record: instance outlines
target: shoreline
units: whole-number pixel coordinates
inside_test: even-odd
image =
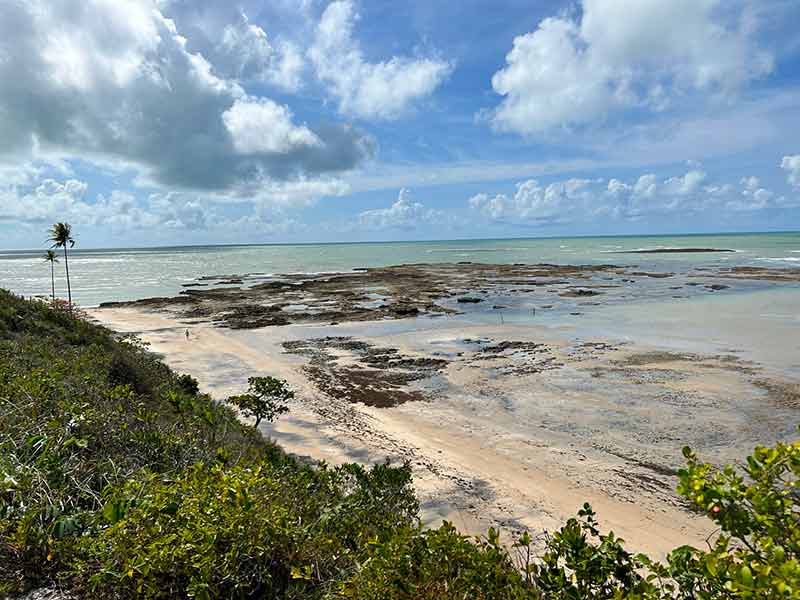
[[[113,330],[137,333],[176,370],[192,373],[217,400],[242,390],[249,375],[268,374],[287,379],[299,394],[286,419],[260,429],[293,454],[330,462],[376,462],[386,458],[411,461],[425,524],[434,525],[442,518],[452,521],[463,531],[477,534],[494,525],[508,532],[523,528],[551,531],[576,512],[585,500],[593,504],[603,527],[625,538],[633,550],[651,552],[655,557],[683,543],[702,544],[710,533],[705,518],[686,512],[674,492],[674,471],[680,464],[680,447],[687,441],[713,462],[735,461],[764,439],[768,424],[753,428],[770,406],[769,393],[752,382],[763,376],[771,381],[776,374],[731,355],[681,355],[673,349],[593,335],[581,340],[573,329],[543,324],[510,325],[488,324],[461,316],[428,319],[302,324],[240,330],[220,328],[204,322],[185,323],[168,311],[126,307],[91,310],[90,314]],[[383,408],[354,403],[323,389],[307,373],[309,355],[286,352],[285,342],[298,343],[327,336],[350,339],[397,352],[402,359],[448,358],[447,369],[402,387],[422,393],[424,398]],[[353,387],[343,374],[373,371],[362,359],[377,360],[374,348],[362,356],[337,348],[329,349],[335,357],[328,360],[327,381]],[[515,373],[520,365],[542,365],[536,344],[546,348],[560,366]],[[692,422],[727,430],[718,440]],[[783,407],[779,415],[797,415],[795,407]],[[676,439],[694,428],[693,439]],[[182,339],[188,326],[192,340]],[[660,408],[648,405],[659,398]],[[624,421],[637,423],[631,430]],[[525,398],[536,399],[533,408]]]
[[[204,276],[185,286],[181,296],[109,304],[88,312],[110,329],[139,335],[177,371],[191,373],[217,401],[244,390],[248,376],[271,375],[288,381],[297,394],[289,415],[260,429],[291,453],[316,461],[373,463],[387,459],[410,463],[426,526],[447,518],[468,534],[478,534],[496,526],[509,535],[526,528],[537,534],[558,528],[587,501],[594,506],[602,527],[626,539],[630,548],[657,557],[682,544],[703,545],[711,532],[708,519],[688,511],[675,492],[682,445],[689,445],[710,463],[735,463],[757,446],[793,436],[800,411],[800,341],[800,271],[741,266],[648,272],[635,266],[494,264],[463,262],[373,268],[344,273]]]

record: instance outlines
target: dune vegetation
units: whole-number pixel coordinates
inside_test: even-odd
[[[66,598],[347,598],[386,599],[781,598],[800,597],[800,533],[798,495],[800,472],[800,442],[756,449],[741,472],[704,463],[688,448],[678,490],[689,508],[703,512],[720,527],[706,548],[677,547],[662,564],[625,550],[624,542],[602,528],[602,519],[587,504],[557,532],[524,534],[513,544],[504,544],[496,530],[476,539],[462,535],[448,522],[435,529],[422,529],[408,465],[310,465],[294,459],[238,418],[232,408],[199,392],[196,380],[173,372],[134,338],[117,336],[62,305],[24,300],[0,289],[0,598],[42,588],[58,589]],[[253,403],[266,392],[255,381],[248,394],[231,399],[257,419],[277,416],[282,410],[253,411]],[[291,393],[277,385],[284,400],[291,401]]]

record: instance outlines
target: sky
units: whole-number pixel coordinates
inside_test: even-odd
[[[404,0],[0,0],[0,249],[39,248],[52,222],[69,221],[80,247],[121,247],[186,244],[356,241],[800,230],[800,4],[795,0]]]

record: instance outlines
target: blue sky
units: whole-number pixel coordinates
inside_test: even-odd
[[[38,1],[0,0],[0,248],[31,248],[41,245],[47,226],[58,219],[72,222],[81,247],[180,244],[384,240],[557,235],[702,232],[800,229],[800,40],[796,35],[800,6],[795,0],[633,0],[405,2],[338,0],[248,0],[237,3],[206,0],[59,0]]]

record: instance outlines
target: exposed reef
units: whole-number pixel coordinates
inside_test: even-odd
[[[489,264],[465,263],[413,264],[373,268],[361,268],[345,273],[266,275],[261,273],[206,276],[194,284],[188,282],[178,296],[150,298],[128,302],[103,303],[100,308],[125,306],[167,311],[182,320],[202,321],[233,329],[250,329],[299,323],[336,323],[439,316],[464,312],[520,310],[535,314],[535,308],[561,309],[565,315],[579,316],[590,307],[640,297],[656,298],[672,296],[680,283],[689,295],[723,291],[732,286],[731,280],[750,281],[800,283],[800,269],[774,269],[758,267],[727,267],[711,269],[695,269],[683,273],[643,270],[636,266],[622,267],[613,265]]]
[[[663,248],[641,249],[616,251],[615,254],[654,254],[677,253],[730,253],[736,250],[719,248],[702,248],[689,247],[685,248]]]

